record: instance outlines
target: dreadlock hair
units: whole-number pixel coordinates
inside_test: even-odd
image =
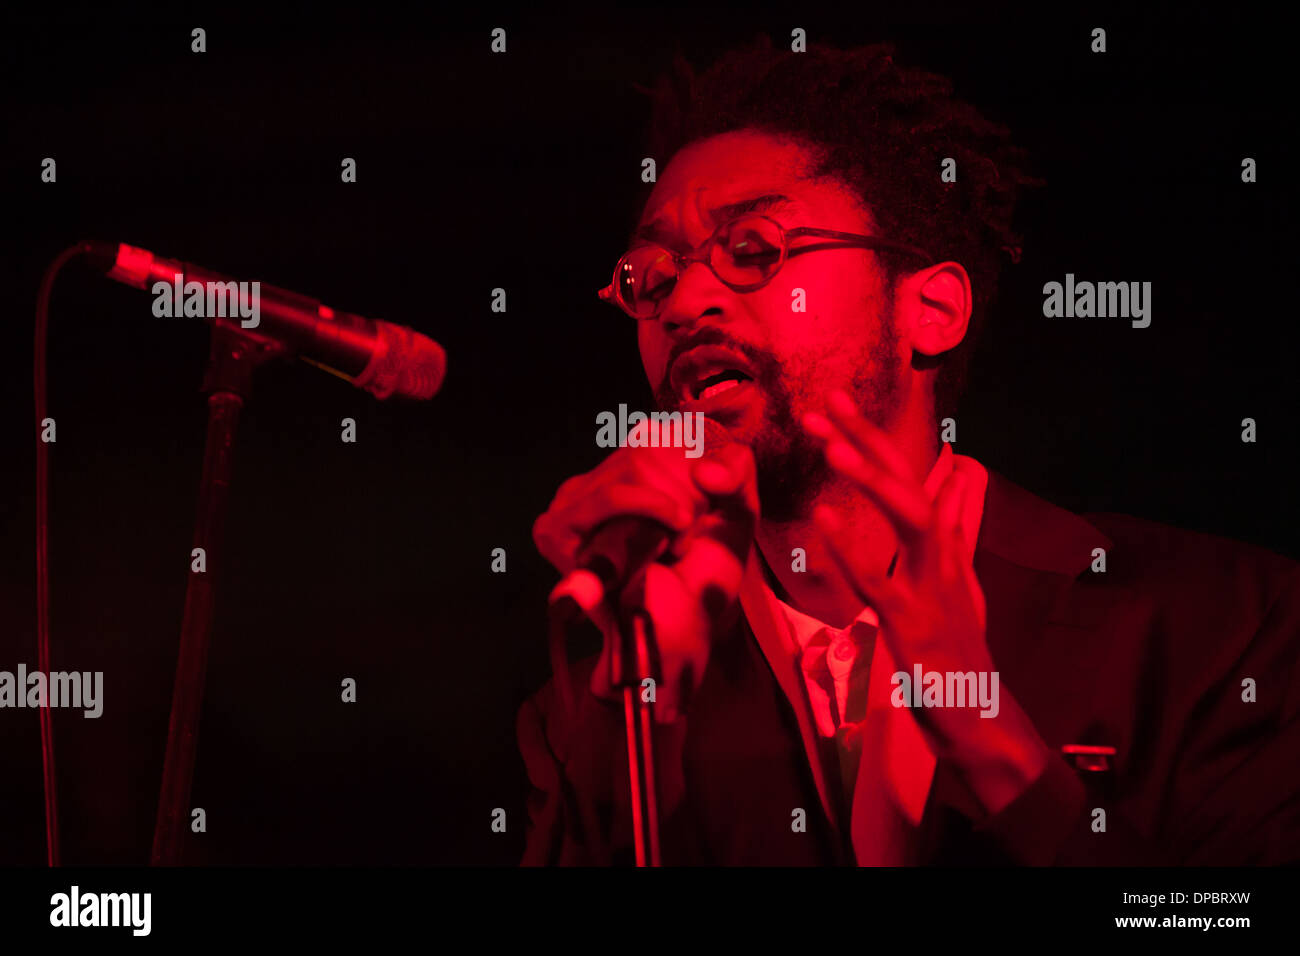
[[[1011,144],[1008,129],[985,119],[975,108],[952,97],[952,82],[945,77],[896,65],[891,44],[876,44],[845,50],[813,43],[804,54],[775,48],[765,34],[723,55],[703,73],[698,75],[680,51],[652,88],[635,87],[652,101],[644,155],[668,158],[690,143],[725,132],[751,130],[801,145],[813,161],[808,178],[830,177],[849,187],[860,199],[880,234],[927,250],[939,260],[961,262],[972,278],[973,305],[968,333],[957,347],[935,358],[915,356],[914,368],[939,368],[935,381],[936,418],[953,413],[966,382],[970,356],[995,292],[1003,259],[1019,262],[1022,238],[1011,228],[1015,205],[1023,187],[1045,185],[1027,172],[1024,151]],[[888,286],[917,267],[915,259],[879,251]],[[956,160],[957,182],[941,182],[940,161],[947,156]]]

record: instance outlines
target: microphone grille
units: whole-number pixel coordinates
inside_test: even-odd
[[[446,352],[433,340],[409,328],[382,321],[375,321],[378,343],[369,364],[353,381],[382,400],[396,394],[403,397],[422,400],[430,398],[441,388],[446,370]]]

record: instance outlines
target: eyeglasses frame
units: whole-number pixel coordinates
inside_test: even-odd
[[[879,237],[808,227],[786,228],[778,221],[760,213],[744,213],[720,224],[697,252],[689,254],[678,253],[658,243],[648,242],[637,245],[621,256],[615,266],[611,282],[597,293],[600,299],[615,306],[634,319],[656,319],[672,292],[660,299],[655,312],[644,316],[635,315],[623,303],[616,292],[619,274],[628,255],[647,246],[658,246],[672,259],[676,272],[674,288],[688,266],[697,262],[707,265],[716,278],[734,292],[745,293],[755,291],[771,282],[789,258],[807,252],[839,248],[861,248],[910,254],[932,262],[934,257],[921,248]],[[731,283],[719,275],[711,260],[714,247],[723,231],[746,219],[763,219],[775,226],[781,238],[781,256],[771,274],[758,282],[740,285]],[[836,240],[836,243],[822,243],[790,249],[790,240],[806,236]]]

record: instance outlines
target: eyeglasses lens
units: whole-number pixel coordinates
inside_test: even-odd
[[[783,256],[783,241],[779,226],[768,218],[753,216],[737,219],[720,230],[710,252],[710,264],[720,279],[733,286],[745,287],[758,285],[767,280],[780,266]],[[671,254],[657,245],[645,245],[632,250],[623,258],[616,281],[617,293],[625,308],[637,317],[647,317],[655,314],[674,287],[678,277],[676,264]]]

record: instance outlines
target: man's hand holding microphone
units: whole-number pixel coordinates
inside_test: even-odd
[[[599,554],[615,554],[614,565],[622,565],[619,585],[605,572],[605,587],[588,587],[588,598],[579,602],[604,635],[604,646],[590,683],[597,697],[613,700],[620,691],[610,685],[610,659],[618,633],[621,603],[626,590],[651,620],[661,673],[658,677],[653,715],[657,723],[678,721],[702,681],[713,643],[735,624],[740,587],[751,548],[759,510],[754,456],[748,447],[737,442],[718,424],[706,419],[704,456],[690,459],[682,447],[620,447],[593,470],[565,481],[533,528],[534,541],[542,555],[566,576],[561,589],[592,568],[610,569]],[[648,551],[627,540],[654,541]]]

